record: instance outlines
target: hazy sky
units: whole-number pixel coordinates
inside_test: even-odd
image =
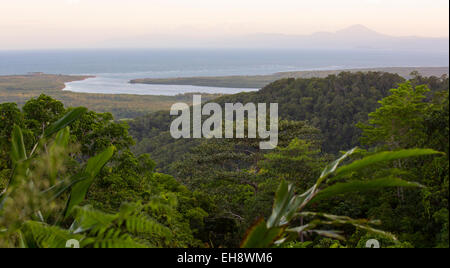
[[[307,34],[319,31],[335,31],[356,24],[362,24],[376,31],[392,35],[406,36],[413,35],[435,37],[448,37],[449,29],[449,0],[262,0],[0,0],[0,49],[25,48],[89,47],[110,40],[156,34],[183,35],[193,36],[236,35],[259,33]]]

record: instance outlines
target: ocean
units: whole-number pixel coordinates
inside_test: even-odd
[[[149,50],[141,49],[128,50],[124,49],[100,50],[51,50],[29,51],[0,51],[0,75],[6,75],[25,74],[31,72],[39,72],[55,74],[73,74],[94,75],[96,78],[66,84],[66,90],[77,92],[114,94],[173,95],[191,92],[220,93],[235,93],[245,91],[253,91],[258,89],[248,89],[209,87],[161,85],[150,85],[128,84],[129,80],[141,78],[164,78],[204,76],[251,75],[261,75],[287,71],[347,69],[352,68],[401,67],[440,67],[449,65],[449,52],[395,51],[360,49],[348,50],[294,50],[230,49],[224,50],[214,49],[183,49],[173,50],[153,49]]]

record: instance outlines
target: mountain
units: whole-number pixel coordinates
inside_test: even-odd
[[[238,44],[245,47],[260,47],[271,48],[269,47],[284,48],[315,49],[373,49],[396,50],[411,50],[434,51],[448,51],[449,43],[449,38],[432,38],[409,36],[411,37],[398,37],[386,35],[372,30],[362,25],[353,25],[353,26],[340,30],[334,33],[328,32],[320,32],[309,35],[299,35],[261,34],[248,36],[244,36],[240,38],[234,38],[227,44]]]
[[[336,35],[352,37],[360,38],[361,37],[381,36],[383,36],[383,35],[364,26],[357,24],[359,25],[354,25],[336,32]]]
[[[449,42],[449,38],[432,38],[411,36],[407,37],[399,37],[382,34],[372,30],[362,25],[354,25],[347,28],[334,32],[319,32],[308,35],[296,35],[276,34],[265,33],[239,36],[210,38],[198,36],[194,38],[190,36],[177,36],[168,34],[164,35],[154,35],[131,38],[124,40],[110,40],[99,46],[106,45],[116,47],[129,47],[152,48],[158,47],[171,48],[188,48],[192,47],[203,48],[251,48],[298,49],[371,49],[394,50],[411,50],[448,52]]]

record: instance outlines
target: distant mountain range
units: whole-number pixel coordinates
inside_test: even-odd
[[[146,36],[123,40],[111,40],[107,43],[112,46],[129,47],[196,47],[219,48],[274,48],[297,49],[371,49],[394,50],[410,50],[433,51],[445,52],[449,50],[449,38],[434,38],[411,36],[399,37],[382,34],[372,30],[362,25],[355,25],[336,32],[319,32],[308,35],[263,34],[257,34],[241,36],[227,37],[205,38],[198,37],[194,38],[186,36],[158,35]]]
[[[309,35],[289,35],[269,34],[255,35],[249,36],[243,39],[244,43],[255,45],[270,46],[279,46],[291,48],[310,48],[331,49],[335,48],[344,49],[366,49],[419,50],[448,51],[449,45],[449,38],[428,38],[411,36],[409,37],[398,37],[381,34],[366,27],[361,25],[355,25],[348,28],[333,33],[327,32],[320,32]]]

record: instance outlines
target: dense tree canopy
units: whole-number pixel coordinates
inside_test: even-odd
[[[294,132],[280,134],[285,139],[276,151],[268,154],[259,154],[247,147],[239,147],[236,142],[216,141],[201,143],[195,140],[173,140],[168,131],[172,119],[167,112],[156,113],[130,122],[130,132],[137,140],[136,151],[150,153],[160,169],[170,173],[193,189],[201,188],[210,193],[217,193],[218,212],[224,213],[235,222],[234,226],[249,225],[259,216],[269,214],[269,204],[280,179],[286,179],[304,191],[311,184],[326,162],[339,151],[361,145],[374,152],[383,149],[394,150],[409,148],[432,148],[448,154],[448,86],[448,78],[425,77],[415,74],[413,79],[407,83],[400,76],[384,73],[343,73],[325,78],[299,79],[285,79],[277,81],[254,93],[244,93],[223,97],[215,101],[222,103],[258,103],[277,102],[280,107],[280,115],[283,119],[306,120],[308,125],[317,130],[315,135],[298,135]],[[396,175],[412,181],[418,181],[427,186],[426,190],[412,190],[398,189],[374,193],[363,196],[356,194],[330,200],[318,207],[321,211],[358,218],[384,218],[384,228],[400,235],[412,246],[438,246],[449,242],[441,242],[448,227],[448,221],[443,220],[448,212],[448,167],[444,164],[446,157],[441,158],[402,161],[393,163],[388,172],[398,171]],[[385,176],[386,170],[368,170],[357,175],[361,177]],[[356,246],[366,233],[355,232],[351,246]],[[236,243],[236,238],[225,243]],[[422,195],[428,196],[423,200],[419,200]],[[240,230],[228,230],[235,233]]]
[[[218,103],[279,103],[281,116],[278,147],[272,151],[260,150],[258,139],[173,140],[168,129],[173,118],[166,111],[127,121],[115,121],[111,114],[88,111],[84,108],[66,108],[58,101],[45,95],[29,100],[21,109],[14,103],[0,103],[0,231],[0,247],[64,247],[68,238],[80,238],[84,247],[255,247],[275,246],[286,248],[363,247],[368,239],[376,238],[386,247],[448,247],[449,147],[448,143],[449,123],[448,78],[422,77],[416,74],[414,79],[407,81],[396,75],[384,73],[344,73],[323,78],[279,80],[254,93],[245,93],[219,98]],[[280,244],[273,244],[278,238],[284,238]],[[83,231],[75,233],[72,228]]]

